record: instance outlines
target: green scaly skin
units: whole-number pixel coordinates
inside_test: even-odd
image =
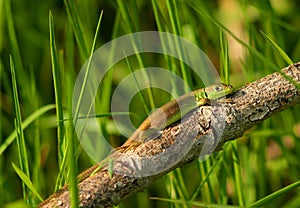
[[[173,123],[179,120],[185,115],[198,107],[206,104],[210,104],[210,100],[215,100],[225,96],[229,94],[233,91],[233,87],[226,84],[221,83],[217,84],[207,86],[207,87],[196,90],[183,95],[167,103],[156,110],[146,119],[143,122],[138,128],[122,146],[117,148],[117,150],[125,150],[134,147],[138,146],[144,142],[148,139],[152,139],[160,136],[161,130]],[[101,164],[97,164],[88,169],[82,173],[78,176],[79,182],[85,179],[97,171],[104,165],[102,161]]]

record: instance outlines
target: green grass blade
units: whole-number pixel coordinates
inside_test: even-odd
[[[283,61],[284,59],[286,63],[290,65],[291,64],[293,64],[293,62],[289,57],[284,51],[284,50],[280,48],[280,46],[273,41],[267,34],[262,31],[260,31],[261,33],[264,37],[271,45],[276,51],[283,59]]]
[[[139,31],[140,31],[140,29],[138,13],[136,2],[133,0],[131,0],[129,4],[133,9],[133,11],[130,11],[127,2],[120,0],[118,0],[117,3],[120,10],[120,13],[124,20],[125,20],[122,24],[126,23],[126,28],[128,28],[128,33],[133,33]],[[145,68],[144,63],[145,59],[144,61],[142,54],[138,51],[137,50],[136,43],[141,44],[142,44],[141,40],[137,38],[138,39],[132,39],[133,49],[134,47],[135,53],[136,51],[135,56],[139,65],[141,69]],[[153,101],[154,100],[153,96],[152,91],[147,91],[150,93],[148,94],[150,102],[152,106],[150,107],[154,108]],[[148,78],[147,74],[143,72],[144,78],[146,81],[147,79],[149,83],[151,82]]]
[[[87,82],[87,80],[91,65],[92,57],[95,47],[98,33],[100,29],[100,24],[102,19],[103,11],[102,11],[99,18],[96,30],[94,37],[93,43],[92,46],[90,53],[90,57],[88,61],[87,68],[84,78],[81,91],[80,92],[77,104],[75,109],[74,118],[73,118],[75,122],[75,126],[76,126],[77,120],[79,116],[79,110],[81,105],[83,94],[84,93]]]
[[[274,42],[267,34],[262,31],[260,31],[261,33],[267,40],[276,51],[283,59],[286,63],[291,65],[292,63],[293,65],[293,62],[289,57],[284,51],[284,50],[281,49],[279,45]],[[295,86],[299,89],[300,89],[300,84],[296,82],[288,76],[280,71],[278,72],[283,76]]]
[[[240,162],[239,155],[237,149],[237,142],[233,140],[232,145],[233,162],[235,185],[234,183],[235,187],[236,193],[237,194],[238,204],[243,207],[244,207],[245,201],[243,192],[242,187],[242,174],[240,168]]]
[[[80,90],[79,96],[76,104],[75,109],[73,116],[73,121],[75,127],[80,116],[79,115],[79,111],[83,100],[82,100],[86,89],[88,76],[90,72],[93,55],[96,44],[97,37],[100,29],[100,24],[102,19],[103,13],[103,11],[101,11],[98,21],[92,45],[90,52],[90,56],[87,62],[87,69],[85,70],[85,74],[83,80],[82,86]],[[91,108],[92,108],[92,104],[91,104],[86,114],[88,116],[90,116]],[[85,130],[86,126],[86,121],[83,126],[82,134]],[[78,139],[81,140],[82,135],[80,135],[78,135]],[[79,156],[79,152],[77,152],[77,157]]]
[[[300,181],[298,181],[291,184],[289,185],[263,198],[249,205],[248,207],[261,207],[265,204],[278,197],[300,186]]]
[[[61,163],[63,159],[65,150],[64,143],[63,138],[64,140],[64,123],[59,121],[64,120],[62,102],[62,98],[60,81],[59,70],[59,65],[57,57],[57,53],[55,41],[54,26],[53,17],[51,11],[49,13],[49,23],[50,43],[51,58],[52,64],[52,69],[54,85],[55,94],[56,108],[56,112],[58,124],[57,130],[58,150],[58,164],[61,171]]]
[[[163,21],[159,12],[158,6],[160,5],[157,5],[156,0],[151,0],[153,10],[156,24],[157,24],[158,30],[159,31],[163,31],[163,24],[162,20]]]
[[[228,46],[228,42],[225,36],[223,34],[221,29],[220,31],[220,35],[219,33],[220,39],[221,54],[220,59],[221,59],[220,62],[221,69],[220,69],[222,76],[223,74],[223,78],[225,82],[225,83],[229,84],[230,83],[229,76],[229,61]]]
[[[4,5],[3,7],[4,3],[4,0],[0,0],[0,31],[4,31],[3,30],[5,23],[5,14]],[[0,51],[3,47],[3,45],[5,38],[4,36],[0,36]]]
[[[222,158],[224,154],[224,152],[221,152],[215,160],[215,161],[208,171],[207,171],[205,175],[202,179],[196,190],[191,198],[191,201],[193,201],[197,199],[197,198],[200,194],[202,188],[205,182],[208,182],[209,177],[213,172],[216,168],[217,166],[221,164],[223,160]]]
[[[76,38],[77,44],[78,45],[82,60],[86,60],[88,57],[88,49],[85,39],[84,30],[81,23],[78,12],[78,10],[73,0],[64,0],[64,3],[68,18],[71,23],[72,24],[74,33]]]
[[[24,121],[21,125],[23,130],[24,130],[37,119],[42,115],[51,110],[55,109],[55,105],[54,104],[50,104],[42,107],[34,112],[24,120]],[[15,129],[7,138],[4,142],[0,147],[0,157],[3,153],[8,147],[16,138],[17,134],[17,132]]]
[[[75,148],[74,143],[75,143],[74,130],[72,123],[72,121],[67,125],[67,129],[66,133],[67,133],[66,137],[68,140],[67,160],[67,162],[69,170],[69,185],[70,189],[71,205],[72,208],[79,207],[78,189],[77,184],[77,176],[78,170],[76,160],[77,162],[76,157],[74,153]],[[70,115],[72,114],[70,110]]]
[[[36,190],[40,191],[41,189],[41,176],[40,172],[41,168],[41,156],[40,152],[41,148],[41,141],[42,141],[40,128],[40,118],[33,123],[32,137],[31,137],[33,142],[32,147],[33,150],[31,155],[29,157],[33,158],[31,164],[31,175],[32,173],[31,178],[32,181],[35,185]],[[31,95],[39,95],[36,81],[37,80],[34,73],[34,69],[32,67],[29,71],[29,78],[30,82],[29,87],[31,91],[30,92]],[[32,96],[31,102],[32,104],[32,109],[37,109],[39,106],[39,96]]]
[[[74,125],[69,125],[71,126],[67,128],[69,133],[67,138],[69,138],[68,141],[69,146],[68,151],[68,161],[70,172],[70,184],[69,182],[71,193],[71,201],[72,207],[77,207],[78,205],[78,198],[77,177],[77,167],[75,161],[76,161],[76,157],[74,153],[75,149],[74,143],[73,126]],[[79,110],[81,104],[85,86],[86,86],[87,75],[89,74],[89,70],[91,65],[92,56],[95,48],[97,37],[100,30],[100,26],[103,14],[103,10],[100,14],[97,25],[96,31],[94,37],[89,60],[88,59],[87,71],[84,78],[83,87],[81,90],[78,102],[76,107],[74,119],[75,119],[75,125],[78,118]]]
[[[78,119],[96,118],[103,118],[107,117],[120,116],[127,116],[129,115],[138,116],[133,113],[129,112],[110,112],[108,113],[104,113],[92,115],[86,116],[79,116]],[[67,121],[72,120],[71,118],[67,118],[62,121]]]
[[[11,4],[10,0],[6,1],[4,1],[5,11],[7,21],[8,35],[9,42],[11,46],[10,48],[12,53],[13,58],[14,56],[14,60],[17,70],[18,68],[18,72],[24,72],[24,69],[21,57],[21,55],[18,42],[17,39],[14,23],[11,8]],[[24,77],[25,76],[26,78],[26,74],[24,73],[18,75]]]
[[[124,21],[123,23],[126,24],[127,27],[126,27],[129,31],[130,32],[135,32],[140,31],[140,27],[138,23],[139,23],[137,13],[138,15],[137,7],[135,1],[129,0],[131,1],[126,1],[126,2],[121,0],[117,0],[118,8],[120,12],[122,17],[123,17]],[[133,11],[129,11],[129,10],[131,7]]]
[[[188,191],[186,185],[184,181],[183,175],[181,169],[175,169],[175,175],[177,183],[177,184],[176,188],[178,193],[179,193],[179,196],[183,199],[187,200],[189,197]]]
[[[40,196],[38,192],[35,188],[35,187],[30,180],[30,178],[20,169],[13,163],[12,164],[12,165],[15,171],[21,179],[27,186],[32,192],[33,194],[37,196],[40,201],[43,201],[42,197]]]
[[[139,97],[142,103],[142,107],[143,106],[145,111],[147,114],[148,116],[150,113],[150,109],[147,107],[144,95],[138,89],[142,89],[141,88],[137,79],[134,73],[134,72],[133,68],[128,59],[125,53],[126,58],[125,58],[127,65],[130,70],[132,75],[133,75],[134,83],[135,86],[137,90],[138,94]],[[153,102],[153,96],[151,100],[150,98],[151,106],[155,106],[155,104]],[[152,95],[152,93],[149,93],[149,95]],[[128,113],[130,113],[129,111]]]
[[[105,73],[107,74],[103,78],[101,82],[103,83],[101,90],[101,96],[96,96],[95,103],[100,103],[98,104],[102,107],[101,108],[97,108],[97,112],[100,112],[98,113],[105,116],[101,118],[103,119],[98,119],[99,123],[100,123],[99,127],[104,137],[110,139],[109,134],[107,130],[107,126],[109,122],[109,118],[106,117],[109,117],[104,115],[111,111],[111,103],[110,99],[112,95],[113,90],[114,76],[115,72],[114,71],[114,66],[112,66],[112,68]],[[118,32],[120,28],[120,13],[117,13],[114,21],[111,40],[112,40],[118,37]],[[112,61],[115,54],[112,51],[109,55],[108,59],[108,63],[113,63]],[[114,51],[118,46],[113,40],[111,50]],[[114,141],[109,141],[112,142]]]
[[[62,97],[59,72],[59,65],[58,58],[55,41],[54,25],[53,18],[51,11],[49,13],[49,23],[50,41],[50,45],[52,65],[53,76],[55,93],[56,106],[58,126],[57,128],[58,134],[57,132],[58,139],[57,137],[58,143],[58,157],[59,173],[59,177],[62,177],[65,167],[64,157],[68,157],[73,156],[72,159],[68,159],[70,178],[70,183],[71,207],[78,207],[78,196],[77,181],[74,182],[73,178],[76,178],[77,172],[74,168],[74,163],[76,163],[76,159],[74,159],[74,151],[73,144],[74,142],[72,137],[69,141],[67,146],[65,139],[66,139],[65,134],[65,128],[63,120],[64,120],[62,102]],[[56,189],[62,185],[59,183],[56,184]],[[57,182],[62,182],[61,178],[58,178]]]
[[[170,30],[166,25],[169,20],[166,20],[166,16],[163,12],[165,7],[164,6],[166,5],[161,4],[161,1],[157,2],[157,0],[151,0],[152,6],[153,7],[155,20],[158,28],[158,31],[167,32]],[[171,57],[167,55],[167,49],[165,49],[169,46],[166,44],[162,43],[163,56],[167,64],[167,68],[171,71],[179,73],[179,71],[175,66],[174,68],[175,62],[174,64],[174,59],[171,59]],[[176,84],[175,82],[171,80],[171,84],[175,90],[176,88],[177,90]]]
[[[173,0],[169,1],[167,1],[167,7],[170,18],[171,25],[173,33],[177,35],[182,37],[182,32],[180,18],[178,12],[177,3]],[[189,76],[188,75],[186,68],[183,62],[181,60],[180,63],[180,67],[183,80],[187,83],[191,83],[191,77]],[[177,41],[177,39],[176,38],[175,45],[176,51],[178,51],[178,57],[183,60],[185,59],[183,59],[186,55],[184,52],[183,47],[181,42]],[[186,92],[188,92],[190,90],[186,88]]]
[[[61,166],[60,166],[61,168],[59,169],[58,174],[56,180],[55,187],[54,191],[58,191],[65,182],[65,171],[61,171],[64,170],[65,170],[66,165],[68,157],[67,156],[68,144],[66,144],[66,157],[63,157],[61,162]]]
[[[14,63],[12,58],[10,55],[10,63],[11,73],[13,92],[13,98],[15,110],[16,118],[15,123],[15,127],[17,131],[17,142],[19,158],[21,170],[29,177],[29,173],[28,160],[26,147],[25,143],[24,132],[23,132],[21,115],[19,99],[18,97],[17,84],[15,73]],[[24,200],[28,203],[30,202],[30,199],[27,194],[29,194],[27,189],[26,188],[24,183],[22,182]]]

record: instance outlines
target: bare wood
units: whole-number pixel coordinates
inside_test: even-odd
[[[248,129],[260,122],[285,109],[300,103],[300,91],[279,73],[274,73],[245,86],[233,93],[229,98],[223,99],[218,102],[213,102],[211,106],[201,106],[186,116],[179,122],[164,129],[161,137],[153,140],[148,141],[130,149],[120,149],[111,155],[114,159],[112,171],[106,166],[94,175],[84,180],[78,184],[80,203],[80,207],[110,207],[118,204],[121,200],[134,193],[143,190],[156,180],[176,168],[184,165],[196,158],[200,155],[209,154],[219,150],[225,142],[240,137]],[[39,207],[70,207],[68,186],[67,185],[39,205]],[[282,72],[300,84],[300,63],[297,63],[282,70]],[[110,170],[114,174],[110,178]]]

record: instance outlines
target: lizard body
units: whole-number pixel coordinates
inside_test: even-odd
[[[207,87],[196,90],[183,95],[165,104],[156,110],[146,118],[133,134],[130,137],[121,147],[116,148],[116,150],[125,150],[129,148],[137,146],[143,142],[148,139],[154,138],[159,136],[161,130],[173,123],[179,120],[185,115],[192,110],[200,106],[210,103],[210,100],[214,100],[225,96],[229,94],[233,91],[233,87],[222,83],[216,84],[207,86]],[[78,176],[78,180],[81,181],[85,179],[94,173],[102,167],[106,161],[103,161],[93,166],[82,173]],[[112,158],[112,154],[110,157]]]

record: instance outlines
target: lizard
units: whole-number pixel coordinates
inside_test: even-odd
[[[125,150],[134,147],[138,146],[147,140],[159,137],[161,130],[170,125],[181,119],[185,115],[196,108],[206,104],[210,104],[210,100],[215,100],[225,96],[233,92],[233,86],[221,83],[220,83],[218,84],[208,85],[207,87],[192,91],[181,96],[165,104],[159,108],[149,115],[129,138],[123,145],[113,150],[113,153],[118,150]],[[87,178],[92,175],[104,166],[105,160],[94,165],[79,175],[78,178],[79,182]]]
[[[178,121],[185,115],[198,107],[202,106],[206,104],[211,104],[210,101],[218,99],[223,97],[233,92],[233,86],[221,83],[219,84],[215,84],[190,92],[179,97],[165,104],[159,108],[149,115],[129,138],[123,145],[114,149],[112,153],[109,157],[98,163],[81,173],[78,177],[78,182],[81,182],[91,176],[96,172],[100,170],[105,164],[108,164],[108,170],[112,164],[113,154],[119,151],[123,152],[123,151],[133,147],[139,146],[143,142],[147,141],[147,139],[153,139],[160,136],[161,130],[170,125]],[[66,185],[57,192],[52,195],[38,206],[41,207],[45,204],[50,200],[60,194],[64,190],[69,187]],[[111,172],[108,174],[112,174]]]

